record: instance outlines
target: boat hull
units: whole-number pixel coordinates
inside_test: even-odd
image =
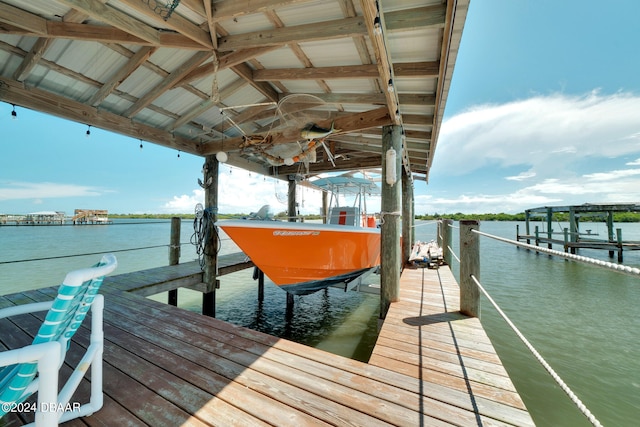
[[[228,220],[217,223],[251,260],[277,285],[291,294],[304,294],[313,292],[333,284],[352,280],[378,265],[380,261],[380,231],[376,228],[367,228],[318,224],[269,221]]]

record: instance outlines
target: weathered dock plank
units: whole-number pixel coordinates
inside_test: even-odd
[[[98,413],[68,425],[194,425],[280,425],[284,426],[351,425],[355,426],[396,425],[408,426],[417,425],[531,425],[531,421],[486,335],[476,331],[480,323],[455,312],[455,281],[436,289],[426,285],[423,292],[414,287],[415,278],[403,275],[401,302],[392,304],[370,363],[359,362],[144,298],[136,293],[157,283],[173,283],[198,273],[199,266],[194,264],[107,277],[102,289],[105,295],[104,406]],[[0,320],[0,348],[14,348],[30,343],[45,313]],[[50,299],[55,295],[54,287],[0,297],[0,307]],[[75,363],[90,340],[87,321],[72,340],[66,363]],[[88,393],[90,378],[88,374],[74,399],[81,402]],[[17,425],[31,421],[30,414],[9,420]],[[69,376],[70,366],[64,366],[61,377]],[[443,276],[442,284],[451,279]]]
[[[381,329],[369,363],[419,380],[426,388],[437,387],[439,398],[452,404],[464,407],[480,418],[517,425],[534,425],[532,420],[478,319],[466,316],[459,312],[460,301],[458,284],[447,266],[436,269],[405,269],[401,277],[399,302],[392,303]]]

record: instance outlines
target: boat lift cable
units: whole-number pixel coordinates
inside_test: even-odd
[[[602,267],[616,271],[633,275],[640,275],[640,268],[637,268],[609,262],[593,258],[563,252],[551,249],[541,247],[485,233],[475,229],[471,231],[489,238],[532,250],[576,261],[594,265]]]
[[[500,308],[480,283],[475,276],[471,275],[471,278],[477,286],[478,288],[494,307],[497,311],[525,345],[538,361],[543,366],[556,382],[569,397],[573,402],[594,426],[602,427],[602,425],[588,409],[583,403],[573,392],[553,369],[544,359]]]

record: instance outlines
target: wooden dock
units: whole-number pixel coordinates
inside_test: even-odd
[[[369,364],[359,362],[144,298],[135,292],[147,293],[151,283],[181,283],[199,278],[183,279],[181,275],[194,273],[193,266],[176,266],[108,277],[103,286],[105,297],[104,408],[90,417],[74,421],[67,425],[279,425],[283,426],[326,425],[476,426],[483,425],[534,425],[477,319],[464,317],[457,312],[457,285],[447,266],[437,270],[405,270],[402,276],[400,301],[392,304]],[[0,321],[0,348],[15,348],[30,342],[42,320],[42,316],[26,315]],[[0,307],[51,299],[56,292],[54,287],[0,297]],[[79,350],[88,344],[88,330],[82,327],[72,341],[68,360],[77,361]],[[6,418],[10,425],[20,425],[31,420],[28,413],[23,418],[11,414]],[[85,380],[76,401],[82,401],[89,384]],[[69,375],[69,367],[61,374]]]

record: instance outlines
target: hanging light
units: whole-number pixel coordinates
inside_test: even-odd
[[[15,109],[15,104],[11,104],[13,108],[13,109],[11,113],[12,118],[13,120],[17,120],[17,113]]]
[[[374,26],[374,33],[377,35],[381,35],[382,33],[382,28],[381,21],[379,16],[376,16],[374,19],[373,28]]]
[[[88,125],[87,124],[88,128],[86,131],[86,138],[89,138],[91,134],[90,130],[91,126],[92,125]]]
[[[228,159],[228,155],[224,151],[220,151],[216,153],[216,159],[221,163],[226,163]]]
[[[141,151],[143,148],[143,144],[141,138],[140,140],[140,145],[139,146]]]
[[[389,93],[393,93],[394,91],[393,79],[389,79],[387,89]]]
[[[180,152],[178,149],[177,158],[180,158]]]

